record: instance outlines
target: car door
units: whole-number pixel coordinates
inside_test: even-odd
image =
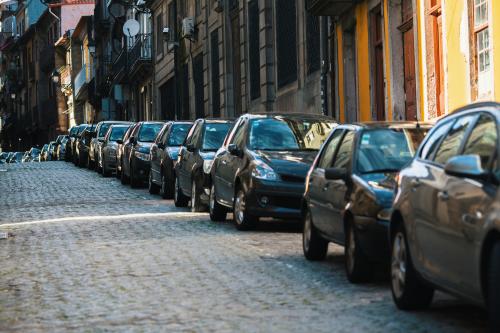
[[[142,124],[138,123],[135,127],[124,145],[124,152],[122,157],[123,159],[123,166],[125,173],[125,174],[130,176],[130,160],[133,149],[136,141],[137,141],[137,137]],[[131,142],[131,138],[134,138],[134,143]]]
[[[163,149],[162,143],[168,133],[169,125],[165,125],[155,140],[155,141],[151,147],[151,177],[154,182],[160,182],[160,173],[161,161]]]
[[[325,218],[329,219],[326,227],[327,233],[332,235],[339,243],[343,244],[345,239],[344,232],[344,213],[349,195],[348,191],[349,187],[345,180],[326,180],[325,183],[326,188],[325,195],[328,201],[327,206],[327,215]],[[335,168],[345,168],[349,176],[351,173],[352,159],[354,150],[354,146],[356,131],[352,130],[347,130],[344,135],[335,155],[332,167]]]
[[[449,242],[449,238],[456,238],[450,234],[456,232],[451,227],[448,206],[448,195],[445,188],[449,179],[444,170],[444,166],[448,159],[459,154],[462,141],[475,120],[476,115],[464,115],[456,120],[450,127],[443,139],[432,148],[435,152],[425,164],[421,177],[414,179],[414,191],[411,203],[415,208],[415,231],[416,239],[420,252],[420,261],[424,274],[430,279],[438,283],[450,280],[452,276],[448,270],[449,258],[453,256],[451,249],[442,244]]]
[[[309,201],[308,202],[310,211],[314,225],[317,228],[324,234],[333,238],[334,235],[329,235],[329,225],[330,219],[328,206],[330,205],[326,192],[328,189],[325,177],[325,169],[330,168],[333,163],[333,159],[340,142],[344,133],[343,129],[339,128],[334,130],[328,141],[323,148],[320,156],[309,177],[308,192]]]
[[[184,193],[190,193],[191,189],[191,184],[190,167],[193,162],[194,158],[194,151],[190,151],[186,148],[189,146],[195,148],[200,135],[201,130],[203,126],[203,121],[197,121],[193,127],[192,131],[187,138],[186,143],[182,148],[181,152],[182,152],[181,158],[178,164],[179,178],[179,184]]]
[[[226,204],[231,205],[234,194],[234,181],[236,173],[240,164],[241,157],[230,154],[226,146],[226,148],[223,154],[220,158],[220,162],[217,168],[217,176],[219,181],[217,185],[217,197]],[[246,121],[241,120],[231,139],[228,143],[228,145],[233,144],[237,145],[241,150],[243,147],[243,140],[246,132],[245,127]]]
[[[452,278],[452,282],[458,292],[470,294],[474,294],[477,299],[481,299],[481,290],[479,271],[480,263],[476,262],[480,238],[481,231],[485,222],[484,216],[495,199],[497,188],[491,181],[449,176],[443,192],[449,197],[447,207],[449,220],[446,225],[449,229],[441,242],[441,246],[449,251],[450,256],[445,259],[448,266],[446,270]],[[491,172],[492,164],[497,157],[498,141],[498,131],[495,117],[483,112],[480,116],[465,143],[462,155],[476,155],[480,157],[482,168]]]

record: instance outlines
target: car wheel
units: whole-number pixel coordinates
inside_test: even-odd
[[[258,219],[249,213],[247,208],[246,193],[241,187],[236,190],[236,196],[234,200],[233,209],[233,218],[235,223],[238,230],[249,230],[255,228],[258,221]]]
[[[311,213],[308,208],[304,216],[303,242],[303,252],[306,259],[314,261],[320,260],[324,260],[327,254],[328,246],[328,242],[324,238],[320,236],[312,221],[312,217]]]
[[[107,177],[111,176],[111,172],[109,170],[106,166],[106,164],[104,160],[102,162],[103,165],[102,170],[102,175],[103,177]]]
[[[177,177],[175,177],[174,190],[174,203],[176,207],[185,207],[188,205],[189,199],[188,197],[183,194]]]
[[[163,199],[172,199],[174,190],[174,187],[171,181],[168,180],[164,172],[162,172],[161,179],[161,181],[160,194]]]
[[[87,158],[87,168],[90,170],[94,169],[93,168],[93,164],[89,154]]]
[[[366,257],[359,245],[359,241],[355,227],[351,221],[348,221],[346,225],[345,236],[345,245],[344,249],[345,259],[345,267],[348,280],[352,283],[368,282],[372,277],[372,266]]]
[[[196,186],[196,181],[194,176],[194,174],[192,178],[191,199],[191,211],[194,212],[202,212],[206,211],[206,206],[202,203],[200,198],[201,196],[200,190],[199,190],[197,184]]]
[[[141,184],[140,183],[140,182],[135,175],[133,167],[132,162],[130,162],[130,177],[129,175],[130,180],[130,184],[132,188],[139,188]]]
[[[210,219],[215,222],[221,222],[226,220],[227,216],[227,208],[218,203],[216,199],[215,189],[215,185],[213,183],[212,185],[209,200],[209,207]]]
[[[152,171],[150,171],[148,181],[148,187],[149,193],[154,195],[159,193],[160,188],[159,187],[158,185],[154,184],[153,180],[152,179]]]
[[[121,174],[122,174],[121,170],[123,170],[122,164],[121,163],[121,159],[120,162],[120,169],[118,168],[118,164],[117,162],[116,173],[116,178],[121,179]]]
[[[402,226],[399,226],[396,231],[392,239],[391,264],[391,288],[393,299],[397,307],[403,310],[412,310],[423,309],[429,306],[432,301],[434,293],[434,289],[423,283],[418,276],[413,266],[408,246],[406,235]]]
[[[123,163],[122,166],[121,173],[120,180],[121,178],[121,183],[125,185],[129,183],[130,180],[126,175],[123,168]]]
[[[488,284],[488,297],[487,295],[488,303],[488,308],[491,332],[500,332],[500,319],[499,315],[500,311],[500,284],[498,283],[500,278],[500,242],[497,242],[493,247],[490,257],[490,261],[489,261],[487,282]]]

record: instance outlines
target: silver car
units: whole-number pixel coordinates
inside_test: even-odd
[[[125,134],[131,125],[132,124],[116,124],[110,126],[105,136],[101,146],[100,152],[100,156],[98,159],[99,166],[102,170],[102,175],[106,177],[110,176],[112,172],[116,172],[117,162],[117,155],[118,145],[117,141],[122,140]]]
[[[394,301],[399,308],[407,310],[427,307],[431,303],[435,289],[440,289],[459,296],[489,309],[492,331],[500,332],[500,192],[498,187],[500,183],[499,149],[500,103],[479,103],[463,108],[440,120],[424,141],[410,165],[400,172],[390,225],[391,245],[391,286]]]
[[[91,139],[89,150],[90,148],[89,155],[89,163],[88,167],[93,168],[98,172],[102,170],[102,161],[98,160],[101,155],[101,150],[104,139],[110,127],[115,124],[131,124],[130,122],[120,121],[100,121],[96,126],[96,136]]]

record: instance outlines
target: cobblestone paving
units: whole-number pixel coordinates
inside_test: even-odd
[[[114,178],[105,179],[93,172],[62,162],[10,165],[7,172],[0,172],[0,231],[8,231],[13,236],[0,241],[0,332],[37,332],[80,331],[89,332],[124,331],[249,332],[483,332],[487,324],[485,311],[440,293],[429,311],[407,313],[396,310],[392,302],[388,285],[383,276],[378,282],[362,285],[350,285],[344,276],[342,248],[331,245],[328,260],[318,263],[307,262],[303,257],[301,247],[301,234],[292,226],[266,222],[255,232],[237,232],[230,223],[212,223],[206,214],[194,214],[185,209],[176,209],[172,202],[148,195],[147,190],[135,190],[122,185]]]

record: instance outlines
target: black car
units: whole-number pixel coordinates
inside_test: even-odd
[[[92,138],[96,136],[95,128],[96,124],[92,124],[87,126],[78,136],[76,142],[76,149],[75,153],[76,153],[74,161],[75,161],[75,165],[82,167],[86,167],[89,160],[90,143]]]
[[[72,137],[70,134],[70,159],[76,166],[78,159],[77,146],[77,142],[81,137],[82,132],[90,125],[87,124],[80,124],[82,125],[78,125]]]
[[[121,179],[122,161],[122,157],[124,149],[124,142],[128,142],[128,138],[129,138],[132,132],[135,127],[135,123],[133,123],[128,129],[121,140],[117,140],[116,143],[117,144],[116,151],[116,155],[117,155],[116,159],[117,161],[116,172],[115,174],[118,179]]]
[[[132,187],[138,187],[148,179],[150,170],[150,148],[164,124],[164,122],[154,122],[148,121],[135,124],[126,142],[123,142],[123,152],[121,156],[121,179],[123,184],[130,182]]]
[[[178,160],[175,166],[174,199],[176,207],[186,207],[191,197],[191,205],[193,211],[201,211],[205,210],[209,200],[209,193],[211,185],[210,172],[215,154],[222,145],[227,134],[233,122],[232,120],[210,119],[198,119],[191,128],[179,152]]]
[[[163,198],[168,199],[173,198],[174,188],[174,167],[177,160],[180,148],[193,124],[192,122],[167,122],[159,134],[156,141],[151,147],[151,171],[149,177],[149,192],[152,194],[160,193]]]
[[[225,219],[227,211],[232,209],[235,223],[239,230],[253,228],[260,217],[287,218],[300,220],[301,214],[300,206],[304,190],[306,175],[320,147],[336,124],[332,118],[319,115],[267,113],[269,114],[244,115],[240,117],[214,161],[212,173],[212,184],[209,207],[211,219],[217,221]]]
[[[303,206],[304,229],[303,234],[303,249],[305,257],[310,260],[321,260],[325,258],[329,241],[344,246],[345,251],[345,266],[348,279],[354,283],[369,280],[375,264],[388,264],[389,250],[388,227],[398,172],[412,160],[416,150],[426,134],[430,126],[411,122],[375,122],[339,126],[334,130],[322,148],[308,174]]]
[[[131,125],[127,124],[112,124],[109,128],[107,132],[104,137],[103,141],[99,143],[99,153],[100,155],[97,159],[97,163],[101,164],[97,167],[102,170],[102,175],[106,177],[110,176],[112,172],[116,171],[117,163],[117,155],[118,145],[117,141],[123,140],[124,136]]]

